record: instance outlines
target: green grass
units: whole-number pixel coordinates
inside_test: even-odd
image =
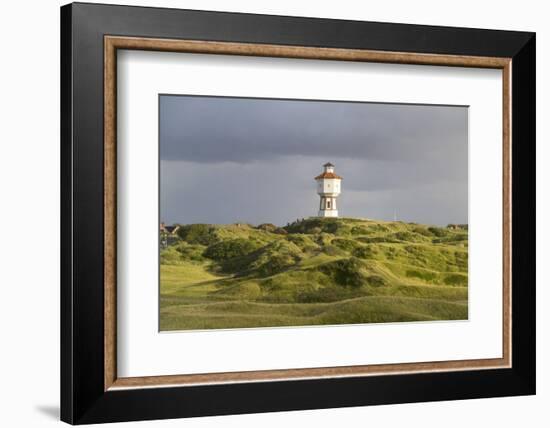
[[[362,219],[328,219],[310,218],[279,228],[272,225],[187,225],[179,240],[161,251],[161,330],[175,330],[315,325],[468,319],[468,229],[453,229],[398,222],[387,222]]]

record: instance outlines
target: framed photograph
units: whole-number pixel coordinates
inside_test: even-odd
[[[533,33],[75,3],[61,8],[61,153],[62,159],[61,420],[75,424],[535,394],[535,37]]]

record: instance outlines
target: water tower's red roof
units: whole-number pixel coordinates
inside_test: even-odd
[[[323,173],[315,177],[315,180],[322,179],[342,179],[342,177],[332,172],[323,172]]]

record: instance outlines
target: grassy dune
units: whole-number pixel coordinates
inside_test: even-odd
[[[326,219],[310,218],[279,228],[273,225],[184,225],[179,230],[179,239],[161,251],[161,330],[175,330],[288,326],[467,319],[468,248],[467,229],[440,228],[408,223],[375,221],[363,219]]]

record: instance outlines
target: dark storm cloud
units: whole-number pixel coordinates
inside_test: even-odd
[[[410,160],[412,155],[416,158],[424,158],[436,155],[439,150],[459,150],[463,141],[466,109],[454,107],[307,101],[209,97],[194,97],[162,96],[161,101],[161,137],[163,141],[161,159],[203,162],[217,162],[230,161],[245,163],[253,160],[270,159],[275,156],[308,155],[317,152],[329,156],[370,159]]]
[[[317,197],[313,177],[319,173],[322,164],[327,161],[335,163],[339,174],[344,176],[340,207],[341,216],[392,218],[395,212],[403,220],[430,223],[467,222],[467,108],[463,107],[280,100],[174,96],[161,96],[160,109],[161,201],[161,216],[165,221],[188,223],[194,222],[227,223],[236,221],[285,223],[299,217],[305,217],[316,214]]]

